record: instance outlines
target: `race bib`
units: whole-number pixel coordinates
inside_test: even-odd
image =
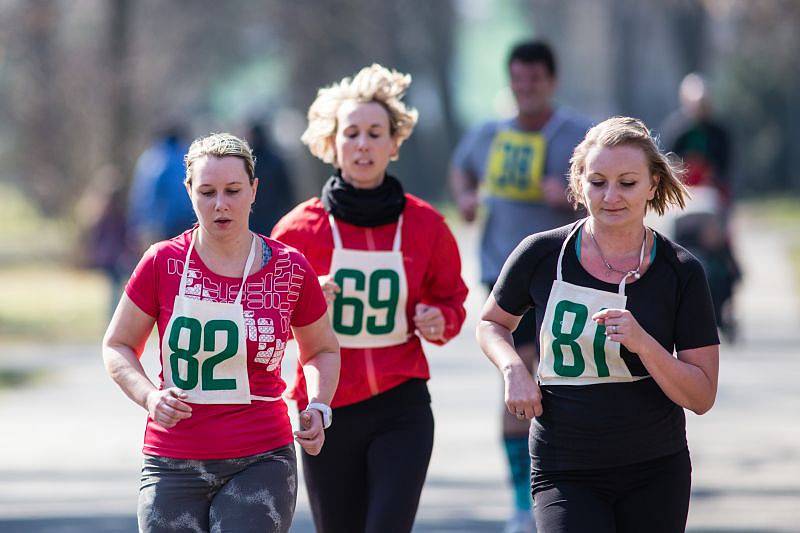
[[[630,382],[649,377],[634,375],[622,357],[620,343],[609,340],[606,335],[606,328],[591,319],[592,315],[606,308],[625,309],[626,296],[571,284],[555,280],[547,306],[540,334],[540,359],[538,378],[542,384],[584,385],[611,382]]]
[[[401,286],[398,272],[388,269],[377,269],[368,273],[351,268],[342,268],[335,273],[334,280],[341,289],[333,304],[332,322],[334,331],[340,335],[359,336],[365,333],[371,335],[386,335],[394,332],[397,325],[397,315]]]
[[[541,201],[543,196],[541,182],[543,176],[546,153],[546,138],[541,134],[506,130],[498,132],[494,139],[491,147],[484,180],[484,186],[488,194],[495,197],[524,201]]]
[[[236,365],[231,366],[229,360],[239,353],[239,343],[240,335],[239,326],[232,320],[210,320],[203,324],[196,317],[178,316],[173,320],[167,339],[167,359],[172,381],[175,386],[186,391],[228,391],[237,389]]]

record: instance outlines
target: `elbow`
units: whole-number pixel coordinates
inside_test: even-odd
[[[713,406],[715,402],[715,395],[713,395],[708,398],[689,408],[691,411],[698,415],[702,415],[710,411]]]
[[[485,319],[481,319],[476,327],[475,332],[475,337],[479,345],[480,346],[485,335],[485,329],[490,325]]]

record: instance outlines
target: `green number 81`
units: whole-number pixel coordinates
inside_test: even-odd
[[[585,360],[580,346],[576,341],[585,329],[588,317],[588,308],[583,304],[562,300],[556,306],[552,326],[552,333],[554,338],[552,342],[552,348],[554,356],[554,371],[557,375],[565,377],[577,377],[583,374],[585,370]],[[593,355],[597,369],[598,377],[609,377],[610,373],[607,365],[605,349],[606,334],[604,326],[597,324],[593,341]],[[566,313],[572,313],[574,317],[572,328],[567,332],[562,332],[562,326]],[[570,346],[573,356],[573,363],[569,365],[565,364],[563,346]]]

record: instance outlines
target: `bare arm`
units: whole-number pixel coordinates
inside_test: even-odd
[[[155,322],[153,317],[143,312],[124,292],[103,339],[103,360],[108,373],[126,395],[138,405],[147,410],[154,421],[167,428],[174,426],[180,420],[191,416],[191,407],[180,400],[186,395],[177,389],[159,390],[148,378],[139,360],[145,344]]]
[[[639,353],[640,359],[663,391],[673,402],[700,415],[709,411],[715,402],[718,382],[719,356],[719,345],[712,345],[694,349],[679,351],[677,359],[669,353],[651,336],[652,343],[648,348]]]
[[[148,394],[157,388],[148,378],[139,360],[148,337],[154,326],[155,319],[143,312],[124,292],[103,338],[103,358],[106,369],[110,376],[128,397],[141,407],[146,408],[146,399]]]
[[[540,389],[526,367],[524,362],[517,353],[513,344],[512,331],[516,329],[522,317],[511,314],[501,308],[490,294],[484,306],[476,334],[480,347],[489,360],[501,371],[504,380],[505,390],[505,400],[507,408],[514,415],[524,413],[525,418],[529,419],[542,414],[541,395]]]
[[[309,325],[293,328],[293,334],[298,343],[299,353],[299,361],[302,365],[306,381],[307,394],[310,402],[321,402],[329,406],[338,385],[340,366],[340,352],[338,342],[333,331],[327,314],[323,314],[319,319]],[[311,455],[316,455],[321,451],[325,437],[321,413],[314,409],[306,409],[300,415],[301,429],[295,432],[295,438],[305,451]]]
[[[605,325],[607,331],[614,330],[607,338],[622,344],[629,350],[637,354],[648,371],[663,391],[673,402],[698,414],[703,414],[712,408],[715,400],[718,381],[719,355],[719,345],[711,345],[693,349],[679,351],[676,359],[640,326],[629,310],[607,309],[593,315],[593,320]]]
[[[311,402],[318,401],[329,405],[337,388],[340,368],[340,352],[338,342],[333,331],[327,314],[323,314],[319,319],[308,325],[300,327],[293,327],[293,332],[299,348],[299,358],[306,380],[307,394]]]

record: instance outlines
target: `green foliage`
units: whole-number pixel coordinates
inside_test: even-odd
[[[787,196],[782,196],[744,202],[743,206],[751,216],[766,224],[774,231],[779,232],[786,243],[789,257],[796,275],[797,286],[800,286],[800,196]]]
[[[507,55],[511,47],[518,41],[532,36],[532,32],[519,1],[482,2],[482,9],[472,9],[472,3],[467,2],[463,3],[470,10],[464,12],[457,32],[454,95],[463,124],[473,124],[478,121],[496,117],[499,106],[503,105],[503,90],[509,84],[505,64]],[[507,94],[508,103],[513,103],[510,94]]]
[[[0,265],[33,259],[54,258],[64,259],[73,255],[76,238],[76,227],[71,221],[62,219],[51,219],[43,216],[27,197],[18,189],[7,183],[0,182],[0,226],[3,230],[0,234]]]
[[[107,285],[101,274],[69,266],[76,254],[77,232],[75,224],[71,220],[45,218],[20,191],[7,183],[0,184],[0,252],[0,342],[25,340],[42,341],[83,341],[100,338],[107,318],[109,296]]]
[[[102,276],[92,271],[69,268],[52,261],[47,263],[22,263],[11,266],[0,267],[0,286],[4,288],[0,293],[0,342],[25,340],[53,342],[64,341],[90,341],[95,339],[99,342],[108,318],[109,289]]]

